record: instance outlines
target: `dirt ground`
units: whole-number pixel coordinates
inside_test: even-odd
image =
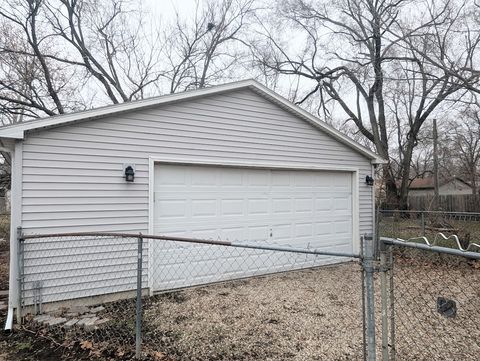
[[[144,299],[143,336],[143,354],[147,360],[179,361],[190,360],[362,360],[362,328],[360,268],[356,262],[320,268],[261,277],[196,288]],[[417,257],[405,253],[398,256],[394,267],[396,313],[397,360],[449,360],[476,361],[480,352],[480,269],[478,263],[441,256]],[[100,360],[131,359],[133,355],[135,301],[129,300],[105,305],[112,321],[107,328],[90,333],[68,334],[43,330],[18,331],[9,336],[0,336],[0,350],[7,350],[6,360]],[[456,313],[453,318],[440,313],[437,305],[439,297],[454,301]],[[378,350],[380,354],[380,292],[378,277],[376,281],[377,327]]]

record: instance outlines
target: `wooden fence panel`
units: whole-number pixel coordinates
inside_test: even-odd
[[[409,209],[421,211],[438,210],[453,212],[480,212],[480,195],[467,194],[469,195],[440,195],[438,201],[438,207],[433,208],[434,195],[420,196],[409,196]]]

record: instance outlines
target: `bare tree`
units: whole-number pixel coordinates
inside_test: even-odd
[[[2,107],[8,115],[3,117],[3,121],[14,122],[22,119],[47,115],[61,114],[69,111],[88,107],[90,103],[83,98],[96,97],[96,105],[106,101],[116,103],[138,99],[157,91],[155,82],[163,75],[158,66],[160,48],[158,39],[147,35],[142,23],[139,11],[130,8],[127,1],[119,0],[8,0],[0,9],[1,38],[0,47],[0,56],[2,60],[0,79],[0,98]],[[97,95],[99,88],[107,97]]]
[[[162,74],[158,69],[158,49],[151,43],[146,43],[145,30],[142,26],[141,19],[137,19],[139,14],[128,7],[128,2],[121,0],[110,0],[106,1],[96,0],[51,0],[52,2],[46,3],[47,19],[53,31],[53,35],[60,38],[77,53],[75,59],[62,58],[57,60],[62,62],[75,64],[83,68],[100,83],[111,102],[115,103],[129,101],[144,96],[145,90],[156,82]]]
[[[49,56],[45,55],[46,50],[52,48],[52,41],[39,23],[42,16],[41,2],[32,1],[20,2],[11,2],[9,7],[0,7],[0,106],[2,110],[1,120],[4,125],[19,122],[26,118],[36,117],[42,115],[51,115],[64,113],[66,108],[75,108],[76,104],[67,100],[73,90],[70,81],[76,74],[75,70],[65,64],[58,63],[51,58],[58,55],[52,50]]]
[[[451,130],[451,140],[450,147],[452,151],[453,158],[457,161],[457,165],[456,170],[458,175],[462,175],[471,185],[473,194],[478,193],[480,170],[480,110],[478,105],[474,105],[464,110],[461,122],[455,122],[450,124]]]
[[[468,64],[472,59],[475,41],[469,50],[458,51],[459,45],[454,36],[465,21],[466,13],[464,4],[456,4],[446,1],[439,4],[420,1],[394,0],[377,1],[369,0],[342,0],[338,2],[295,0],[283,0],[277,10],[277,16],[293,25],[295,39],[304,39],[303,47],[299,48],[299,41],[292,47],[285,44],[277,31],[264,27],[266,42],[255,54],[258,62],[283,75],[301,77],[305,83],[311,84],[310,88],[297,103],[301,104],[312,97],[317,97],[326,117],[344,117],[355,126],[362,135],[375,145],[377,152],[390,162],[383,167],[388,203],[397,203],[402,208],[406,207],[412,157],[422,125],[446,103],[462,96],[462,92],[477,81],[477,76],[458,76],[458,64]],[[393,164],[392,144],[398,143],[398,164]],[[332,104],[338,105],[341,112],[331,113]],[[418,16],[411,17],[414,6]],[[436,66],[437,59],[442,61],[441,66]],[[400,186],[396,185],[399,174]]]
[[[192,19],[185,19],[177,13],[174,24],[164,32],[165,41],[164,54],[170,66],[167,73],[170,93],[193,88],[201,88],[221,80],[231,78],[242,64],[242,59],[245,53],[244,33],[248,28],[251,17],[255,11],[252,0],[213,0],[208,2],[202,7],[200,2],[196,1],[196,10]]]

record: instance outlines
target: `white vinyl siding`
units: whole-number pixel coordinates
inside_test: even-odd
[[[244,89],[131,112],[119,115],[41,130],[28,132],[23,143],[22,217],[21,224],[26,234],[83,231],[148,232],[149,220],[149,157],[203,161],[212,163],[235,162],[283,166],[287,164],[321,167],[351,167],[359,170],[359,218],[360,234],[372,231],[372,188],[364,184],[365,175],[371,175],[371,161],[356,151],[332,138],[308,123],[250,90]],[[127,183],[123,178],[123,166],[126,162],[136,165],[135,183]]]
[[[91,212],[108,210],[102,223],[110,230],[146,231],[148,219],[148,157],[179,157],[216,162],[229,161],[268,163],[281,165],[286,163],[319,166],[360,168],[360,233],[371,232],[372,216],[371,188],[365,185],[364,176],[372,173],[369,160],[345,145],[322,133],[309,124],[248,90],[243,90],[228,94],[223,94],[148,110],[138,111],[118,117],[90,121],[29,134],[24,142],[23,161],[23,215],[22,224],[26,232],[51,232],[72,231],[72,226],[79,227],[78,220],[85,219],[82,230],[97,230],[98,216]],[[127,184],[122,177],[123,163],[133,163],[137,166],[135,184]],[[132,212],[132,217],[124,217],[126,209],[144,209],[144,214]],[[120,218],[125,227],[120,227],[106,220]],[[98,198],[111,199],[108,203],[100,202]],[[77,221],[75,225],[68,221],[69,216]],[[25,217],[27,213],[34,213],[31,218]],[[38,221],[41,216],[45,218],[44,222]],[[59,217],[56,213],[63,213],[63,218]],[[89,222],[96,222],[93,226],[89,226]]]

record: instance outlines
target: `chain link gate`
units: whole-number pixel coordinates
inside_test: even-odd
[[[424,237],[407,241],[393,238],[380,238],[380,265],[382,337],[381,348],[382,360],[448,360],[477,361],[480,355],[480,268],[480,245],[471,242],[467,249],[463,249],[458,239],[447,247],[429,243]]]

